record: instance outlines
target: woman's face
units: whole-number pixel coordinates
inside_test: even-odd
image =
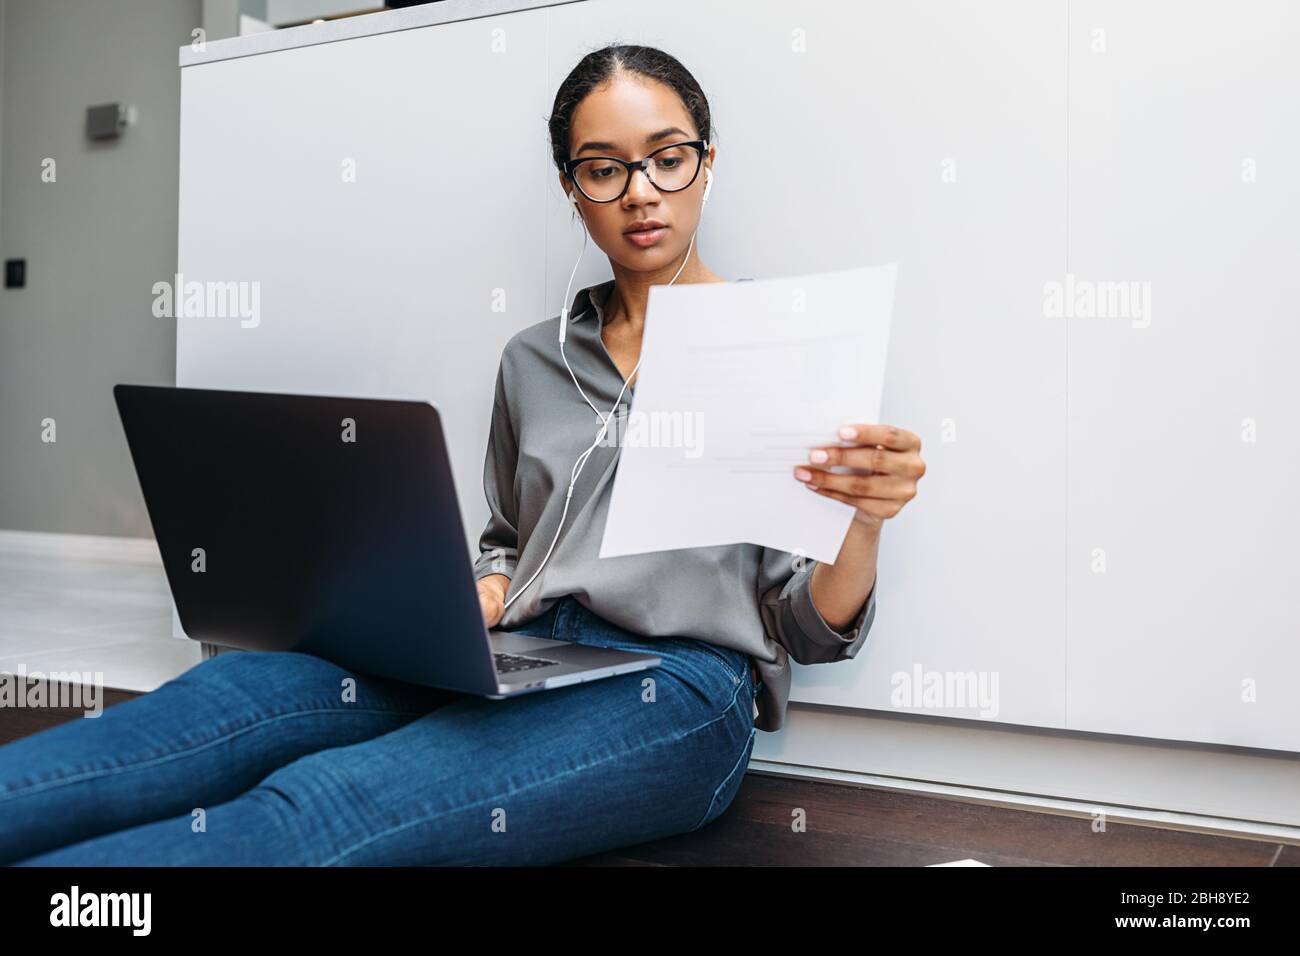
[[[613,261],[632,271],[655,272],[675,265],[687,249],[699,221],[707,169],[712,165],[715,148],[710,144],[703,166],[690,186],[675,192],[659,192],[641,171],[634,172],[623,197],[611,202],[592,202],[561,173],[560,183],[566,194],[572,189],[591,237]],[[571,123],[569,157],[615,156],[632,162],[665,145],[701,138],[679,95],[664,83],[623,74],[589,94],[576,108]],[[664,224],[656,239],[653,234],[634,241],[627,232],[635,223],[653,219]]]

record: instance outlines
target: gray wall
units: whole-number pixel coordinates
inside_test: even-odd
[[[203,24],[208,40],[217,40],[237,36],[241,4],[240,0],[202,0],[202,12]]]
[[[261,18],[275,24],[294,23],[315,18],[334,16],[359,10],[376,8],[384,5],[384,0],[267,0],[262,4],[266,10]],[[245,2],[241,8],[244,13],[257,16],[252,4]]]
[[[0,0],[0,228],[3,224],[3,158],[4,150],[3,121],[5,93],[5,83],[4,68],[6,4],[8,0]],[[3,346],[4,339],[0,338],[0,346]],[[4,334],[0,326],[0,336]],[[0,246],[0,253],[4,248]],[[0,317],[4,313],[0,311]],[[0,309],[4,309],[1,304]]]
[[[172,278],[176,265],[179,134],[179,76],[177,50],[201,22],[201,0],[8,0],[3,5],[3,81],[0,108],[0,250],[5,258],[28,259],[28,288],[0,291],[0,529],[147,536],[152,534],[110,392],[116,382],[174,383],[175,333],[172,321],[152,316],[153,283]],[[136,106],[139,119],[117,143],[91,145],[83,135],[86,106],[115,100]],[[41,421],[48,416],[57,421],[57,443],[41,442]],[[57,161],[57,183],[42,183],[42,161],[48,157]]]

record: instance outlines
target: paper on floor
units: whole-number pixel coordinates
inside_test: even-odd
[[[602,558],[656,551],[747,542],[833,563],[852,521],[853,507],[810,491],[792,476],[812,446],[841,444],[836,433],[841,424],[879,421],[896,274],[892,265],[782,278],[650,288],[640,362],[630,409],[615,436],[622,445],[600,554]]]

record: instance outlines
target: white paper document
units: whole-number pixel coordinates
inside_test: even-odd
[[[629,412],[610,424],[622,446],[599,557],[748,542],[833,564],[852,521],[854,507],[806,489],[792,474],[812,447],[843,445],[836,435],[841,424],[879,422],[896,275],[893,264],[786,278],[650,287],[640,360]]]

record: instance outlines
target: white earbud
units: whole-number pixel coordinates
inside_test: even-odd
[[[702,202],[707,202],[711,190],[713,185],[713,175],[710,169],[706,168],[705,171],[706,179],[706,183],[702,199]]]

